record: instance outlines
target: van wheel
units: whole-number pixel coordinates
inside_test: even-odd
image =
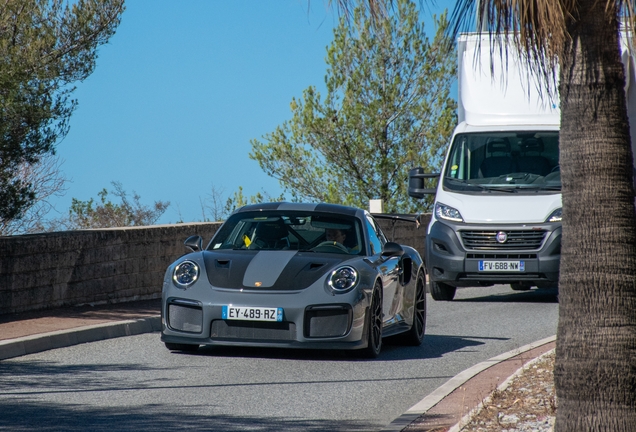
[[[454,298],[456,291],[456,287],[445,284],[440,282],[430,281],[429,286],[431,295],[434,300],[441,301],[450,301]]]
[[[510,285],[512,289],[512,290],[519,291],[525,291],[530,290],[532,286],[526,283],[518,282],[520,283],[511,283]]]

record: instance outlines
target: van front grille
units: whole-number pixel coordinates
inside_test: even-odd
[[[533,250],[540,249],[546,234],[546,230],[473,230],[471,231],[460,231],[462,241],[466,249],[479,250]],[[504,236],[506,241],[501,241]]]
[[[513,260],[528,259],[537,259],[538,255],[535,253],[505,253],[505,250],[504,253],[467,253],[465,258],[472,259],[484,259],[488,260],[507,259]]]

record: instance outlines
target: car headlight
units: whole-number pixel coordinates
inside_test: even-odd
[[[561,222],[562,220],[562,208],[560,208],[556,210],[548,217],[547,222]]]
[[[454,208],[441,203],[435,203],[435,213],[437,218],[440,219],[447,220],[455,222],[463,222],[463,218],[458,210]]]
[[[175,285],[179,288],[185,289],[191,286],[198,279],[199,273],[199,268],[197,264],[192,261],[186,260],[177,265],[174,270],[172,279]]]
[[[336,292],[344,292],[349,290],[354,287],[357,283],[358,279],[358,273],[353,267],[349,266],[344,266],[336,269],[332,272],[328,280],[328,285]]]

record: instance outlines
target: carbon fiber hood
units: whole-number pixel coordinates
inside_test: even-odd
[[[214,287],[257,290],[300,290],[308,287],[338,264],[351,258],[345,255],[292,251],[259,251],[237,250],[226,250],[222,251],[206,251],[202,252],[209,283]]]

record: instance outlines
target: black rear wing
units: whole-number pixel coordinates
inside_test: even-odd
[[[392,241],[395,237],[395,227],[396,223],[400,221],[407,222],[416,223],[416,229],[420,229],[419,228],[421,224],[420,219],[420,214],[415,215],[399,214],[371,214],[376,219],[384,219],[392,221],[391,229],[392,229],[391,237]]]
[[[379,219],[384,219],[393,220],[394,222],[401,221],[412,222],[416,224],[418,229],[420,225],[420,214],[414,215],[390,214],[372,214],[374,218]]]

